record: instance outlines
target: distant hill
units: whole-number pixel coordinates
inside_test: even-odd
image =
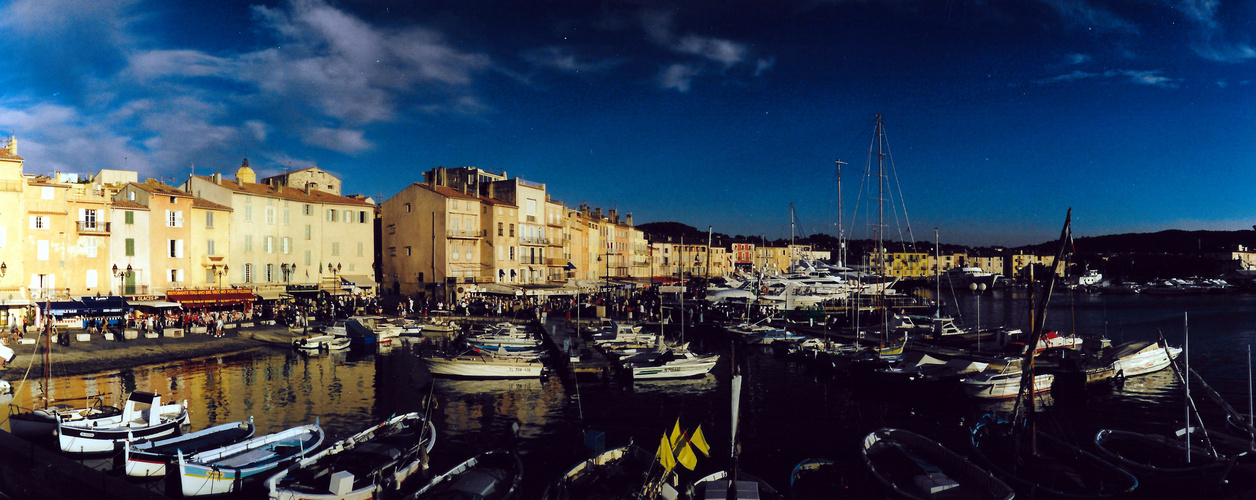
[[[652,241],[658,241],[669,239],[673,242],[677,242],[683,237],[695,243],[700,242],[705,243],[708,235],[708,231],[698,229],[682,223],[676,222],[654,222],[638,225],[635,227],[647,234]],[[712,236],[717,239],[727,239],[726,235],[720,233],[716,233]]]

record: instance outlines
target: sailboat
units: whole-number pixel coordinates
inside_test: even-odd
[[[1034,351],[1027,348],[1022,365],[1021,383],[1011,420],[986,414],[970,430],[970,443],[979,465],[983,465],[1026,496],[1034,498],[1102,498],[1125,494],[1135,489],[1139,483],[1133,475],[1107,461],[1072,444],[1036,429],[1033,386],[1035,382]],[[1055,283],[1056,273],[1064,258],[1071,236],[1071,208],[1066,217],[1052,271],[1044,276],[1043,297],[1034,307],[1029,345],[1035,345],[1044,331],[1046,307]]]
[[[693,500],[712,500],[716,499],[729,500],[772,499],[783,500],[784,497],[767,482],[750,474],[740,471],[738,467],[739,447],[737,436],[739,425],[739,412],[742,378],[738,356],[734,355],[732,384],[730,454],[732,463],[730,469],[710,474],[694,481],[689,491],[689,498]],[[735,343],[734,350],[738,349]]]

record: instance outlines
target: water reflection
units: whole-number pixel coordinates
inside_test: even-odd
[[[677,395],[695,395],[707,393],[718,387],[718,379],[711,373],[706,373],[702,377],[671,380],[652,380],[634,381],[632,387],[634,392],[646,394],[651,393],[663,393]]]

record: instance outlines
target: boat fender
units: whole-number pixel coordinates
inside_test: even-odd
[[[393,491],[397,489],[397,483],[393,476],[387,476],[382,479],[381,484],[381,489],[385,491]]]
[[[319,349],[324,350],[329,350],[329,345],[327,342],[323,342],[319,344]]]

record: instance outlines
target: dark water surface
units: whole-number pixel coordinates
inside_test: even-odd
[[[525,496],[532,499],[561,471],[581,458],[582,429],[605,431],[607,447],[625,444],[631,439],[651,450],[679,418],[686,429],[701,425],[712,448],[712,458],[701,458],[695,475],[726,467],[729,450],[731,340],[718,329],[690,328],[685,333],[694,350],[724,354],[712,375],[686,381],[632,382],[583,377],[575,384],[550,375],[540,380],[497,381],[433,380],[407,345],[372,354],[341,353],[309,356],[279,348],[232,356],[87,376],[55,378],[52,393],[60,399],[99,394],[115,405],[132,390],[154,391],[169,399],[188,399],[193,429],[253,417],[260,434],[318,420],[335,440],[394,414],[422,410],[430,392],[436,404],[430,410],[438,430],[431,469],[439,472],[477,453],[505,445],[512,422],[522,423],[517,445],[525,461]],[[1012,404],[982,403],[964,398],[958,390],[911,394],[818,370],[766,348],[750,351],[741,405],[741,467],[787,491],[790,469],[805,458],[825,457],[845,465],[849,497],[866,497],[871,491],[859,460],[859,444],[866,433],[887,426],[909,429],[942,441],[961,453],[967,452],[963,425],[985,412],[1010,410]],[[1256,332],[1256,295],[1233,295],[1178,297],[1072,295],[1065,292],[1052,301],[1047,323],[1050,330],[1122,340],[1154,339],[1159,331],[1174,345],[1183,344],[1183,313],[1189,313],[1191,365],[1238,410],[1248,412],[1247,348]],[[1170,370],[1128,380],[1123,386],[1093,386],[1082,392],[1048,395],[1042,421],[1056,433],[1088,445],[1096,430],[1103,427],[1171,433],[1185,418],[1183,391]],[[1027,325],[1025,291],[987,291],[981,299],[981,325]],[[957,301],[963,322],[976,325],[977,298],[966,291],[943,297],[952,314]],[[1196,396],[1208,427],[1224,429],[1224,416],[1216,406]],[[28,407],[41,390],[30,382],[16,391],[14,402]],[[1137,496],[1154,499],[1152,491]]]

